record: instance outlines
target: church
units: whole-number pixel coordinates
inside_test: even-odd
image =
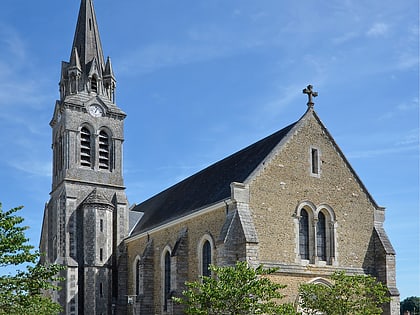
[[[213,264],[221,266],[232,265],[239,261],[246,261],[252,266],[278,267],[272,281],[287,285],[285,291],[288,301],[298,303],[298,286],[302,283],[319,283],[328,286],[330,274],[339,270],[352,274],[371,274],[387,286],[391,300],[384,308],[384,315],[399,315],[399,293],[396,286],[395,251],[384,229],[385,209],[376,203],[315,111],[314,99],[317,95],[310,84],[303,91],[307,98],[306,110],[300,118],[270,135],[196,173],[145,201],[131,207],[126,196],[122,169],[125,113],[115,102],[116,80],[110,57],[105,59],[92,0],[82,0],[69,60],[61,63],[60,95],[54,106],[51,122],[53,163],[52,190],[44,211],[40,248],[44,254],[41,263],[57,263],[65,266],[60,291],[51,293],[54,300],[60,303],[65,315],[158,314],[183,314],[182,306],[172,303],[172,297],[181,295],[187,281],[197,280],[202,275],[209,275],[208,265]]]

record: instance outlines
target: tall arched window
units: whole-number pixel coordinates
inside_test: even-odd
[[[136,267],[135,274],[135,291],[137,296],[140,295],[140,269],[141,265],[140,260],[139,258],[136,263],[135,269]]]
[[[101,130],[99,134],[99,168],[102,169],[108,169],[109,171],[110,165],[110,143],[108,134],[103,130]]]
[[[203,245],[202,250],[202,276],[207,276],[207,277],[211,276],[211,272],[209,268],[212,262],[211,251],[211,245],[209,241],[207,240],[206,240]]]
[[[80,155],[81,165],[83,166],[92,167],[92,147],[91,134],[90,130],[86,127],[82,127],[81,131],[80,142]]]
[[[305,209],[301,209],[299,223],[299,250],[300,258],[305,260],[309,260],[309,218],[308,213]]]
[[[326,243],[326,220],[325,216],[323,212],[319,212],[318,217],[316,234],[317,256],[320,260],[325,261],[326,261],[327,256]]]
[[[164,261],[164,311],[167,311],[168,307],[168,299],[170,298],[171,286],[171,259],[169,251],[168,250],[165,254]]]

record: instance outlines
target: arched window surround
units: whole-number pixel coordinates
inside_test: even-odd
[[[141,260],[140,256],[138,256],[134,259],[133,268],[133,274],[132,272],[133,278],[133,291],[132,291],[134,295],[140,295],[143,293],[142,276]]]
[[[298,256],[297,259],[301,262],[305,264],[312,263],[315,255],[314,248],[315,248],[314,243],[315,243],[314,236],[314,227],[312,223],[314,220],[314,214],[316,210],[316,206],[312,202],[306,201],[301,203],[297,209],[296,214],[297,222],[297,248],[296,252]],[[301,257],[300,242],[301,244],[300,236],[299,236],[301,229],[302,210],[305,210],[308,215],[308,231],[307,231],[309,238],[308,242],[309,244],[309,259],[305,259]]]
[[[308,264],[325,265],[337,265],[336,236],[337,224],[334,210],[327,204],[321,204],[317,206],[313,203],[309,201],[302,201],[296,209],[294,217],[296,240],[296,247],[295,251],[296,255],[296,262],[304,265]],[[301,258],[300,243],[300,222],[303,208],[308,214],[309,225],[308,229],[309,237],[309,260]],[[324,233],[318,233],[317,229],[320,225],[318,223],[319,212],[323,214],[325,218],[325,229]],[[325,234],[325,242],[317,242],[317,235],[321,235]],[[323,244],[326,248],[318,249],[319,244]],[[317,253],[326,253],[322,257],[318,257]]]
[[[98,129],[93,128],[89,123],[83,123],[79,128],[79,166],[86,168],[90,168],[96,170],[112,172],[115,167],[114,158],[114,154],[113,135],[111,131],[108,127],[102,126]]]
[[[332,285],[327,279],[319,277],[312,279],[306,283],[310,284],[323,285],[329,287],[333,286]],[[297,305],[297,310],[299,313],[300,314],[307,314],[308,310],[310,314],[314,314],[314,312],[306,309],[306,310],[301,307],[301,300],[299,296],[299,294],[296,299],[295,305]]]
[[[324,248],[325,254],[325,258],[320,257],[316,256],[315,258],[317,262],[324,262],[327,264],[334,264],[336,261],[336,229],[337,225],[336,220],[335,213],[329,205],[325,204],[321,204],[316,208],[315,215],[316,220],[315,225],[315,235],[317,235],[318,222],[319,214],[322,213],[325,218],[325,250]],[[317,244],[314,245],[317,246]]]
[[[204,246],[207,241],[210,246],[210,264],[214,264],[215,260],[215,243],[213,237],[208,233],[207,232],[200,240],[198,244],[198,249],[197,253],[199,262],[198,267],[199,275],[202,276],[210,276],[210,274],[205,272],[204,267]]]
[[[171,261],[172,263],[171,255],[172,251],[170,246],[168,244],[162,252],[161,259],[161,281],[162,285],[161,286],[162,290],[161,294],[162,304],[162,310],[165,314],[168,310],[170,295],[172,288],[172,270]],[[169,262],[168,260],[169,257]]]

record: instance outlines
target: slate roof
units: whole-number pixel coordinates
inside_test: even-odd
[[[221,201],[229,198],[231,193],[230,184],[233,182],[244,182],[249,176],[262,162],[275,147],[288,133],[296,123],[296,122],[249,146],[214,164],[180,182],[138,205],[133,208],[132,211],[144,212],[144,216],[133,230],[131,236],[147,231],[153,228],[178,218],[194,212],[204,207]]]
[[[104,58],[101,41],[100,40],[98,26],[92,0],[82,0],[81,2],[75,35],[73,42],[72,51],[70,60],[74,59],[74,48],[78,49],[78,54],[83,72],[88,74],[89,70],[87,68],[94,58],[99,64],[99,69],[103,70],[105,66]]]

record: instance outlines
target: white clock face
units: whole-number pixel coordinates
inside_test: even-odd
[[[89,112],[92,116],[97,117],[98,117],[102,116],[103,112],[102,106],[101,108],[99,105],[91,105],[89,108]]]

